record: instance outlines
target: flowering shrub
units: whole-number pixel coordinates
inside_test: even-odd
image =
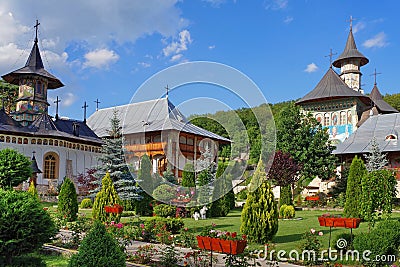
[[[180,234],[175,238],[176,243],[183,247],[194,248],[197,246],[197,241],[195,235],[189,231],[189,229],[185,227],[186,228],[181,229]]]
[[[186,253],[184,256],[183,266],[198,267],[205,267],[210,266],[210,253],[204,250],[194,250]],[[211,259],[213,263],[217,263],[218,261],[215,255],[213,255],[212,259]]]
[[[143,264],[147,264],[151,262],[152,259],[158,251],[155,249],[154,245],[142,245],[144,246],[139,246],[137,250],[133,253],[128,255],[128,260],[131,260],[137,263]]]
[[[106,229],[108,233],[118,241],[122,249],[126,251],[127,246],[131,244],[133,240],[137,239],[137,231],[135,231],[135,226],[126,226],[122,223],[117,223],[113,221],[109,223],[105,222]]]
[[[306,265],[315,265],[318,263],[317,260],[319,258],[319,254],[321,246],[320,239],[319,241],[318,236],[322,236],[323,234],[322,232],[318,232],[314,229],[310,229],[310,231],[308,231],[303,235],[301,245],[300,244],[300,249],[304,251],[309,250],[307,251],[312,251],[315,253],[315,257],[311,257],[308,259],[304,259]]]
[[[201,236],[205,236],[222,239],[225,240],[247,240],[247,236],[245,235],[239,235],[235,232],[224,231],[220,230],[216,230],[213,228],[217,225],[213,224],[212,223],[212,228],[207,228],[198,235]]]
[[[324,214],[323,214],[319,217],[328,218],[341,218],[341,215],[337,215],[326,213]]]

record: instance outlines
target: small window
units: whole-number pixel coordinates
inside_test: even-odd
[[[42,140],[40,139],[38,139],[37,142],[38,145],[41,145],[42,144]]]
[[[53,145],[53,140],[49,140],[49,145]]]
[[[4,142],[5,139],[4,136],[0,136],[0,142]]]
[[[10,143],[10,137],[8,135],[6,138],[6,142],[9,143]]]
[[[192,138],[188,138],[187,140],[187,144],[193,146],[194,144],[194,139]]]
[[[18,144],[22,144],[22,138],[18,138]]]
[[[12,143],[16,143],[16,137],[12,137]]]
[[[23,141],[24,144],[28,144],[28,139],[26,138],[24,138]]]
[[[386,136],[385,139],[386,140],[397,140],[397,136],[394,134],[390,134]]]
[[[186,144],[186,137],[184,136],[180,136],[179,141],[180,144]]]
[[[55,140],[54,142],[54,146],[58,146],[58,140]]]
[[[157,143],[161,142],[161,135],[156,135],[157,136],[154,136],[153,140],[156,144]]]
[[[46,139],[43,140],[43,145],[48,145],[48,140]]]

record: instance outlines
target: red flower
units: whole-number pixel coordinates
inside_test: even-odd
[[[231,234],[232,238],[236,238],[237,236],[237,234],[238,233],[234,232]]]

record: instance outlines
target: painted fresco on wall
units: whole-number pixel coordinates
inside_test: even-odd
[[[327,130],[329,134],[329,139],[333,140],[337,140],[341,142],[342,142],[347,138],[353,133],[353,125],[351,124],[345,124],[347,125],[342,125],[326,126]]]

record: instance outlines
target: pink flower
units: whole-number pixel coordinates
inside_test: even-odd
[[[118,227],[119,229],[123,227],[123,224],[122,223],[118,223],[117,225],[117,229]]]
[[[323,232],[319,232],[318,234],[319,236],[323,236]]]
[[[140,223],[140,228],[144,229],[143,228],[145,227],[143,223],[141,225]]]
[[[212,227],[215,227],[217,225],[214,223],[212,223]]]
[[[315,234],[316,230],[312,228],[310,231],[312,234]]]

